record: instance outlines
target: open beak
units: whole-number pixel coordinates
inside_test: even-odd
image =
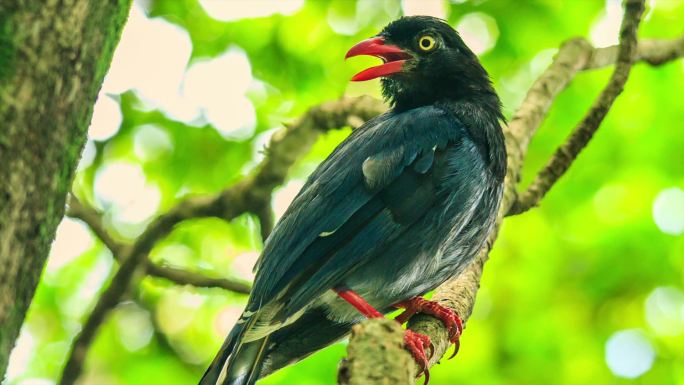
[[[401,71],[406,61],[413,56],[394,45],[386,45],[383,37],[374,37],[360,42],[352,47],[345,55],[345,59],[356,56],[365,55],[374,56],[383,60],[384,64],[370,68],[358,73],[352,77],[351,81],[363,81],[385,76],[396,73]]]

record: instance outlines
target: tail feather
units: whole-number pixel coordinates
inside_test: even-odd
[[[251,321],[236,324],[226,339],[224,343],[209,367],[201,379],[198,385],[253,385],[259,377],[265,349],[268,337],[245,343],[241,342],[245,331],[254,323]]]
[[[223,368],[234,348],[240,340],[245,328],[243,323],[238,323],[233,328],[229,334],[210,365],[205,372],[198,385],[217,385]]]
[[[328,318],[329,310],[323,307],[312,307],[294,322],[270,333],[261,338],[247,342],[242,342],[246,332],[256,324],[255,316],[236,325],[228,336],[221,349],[198,385],[254,385],[257,380],[281,368],[297,361],[345,336],[351,328],[354,322],[338,322]]]
[[[220,385],[254,385],[260,376],[259,373],[261,369],[263,355],[268,337],[263,338],[263,339],[242,344],[236,352],[230,356],[226,369],[224,372],[225,376],[219,377]]]

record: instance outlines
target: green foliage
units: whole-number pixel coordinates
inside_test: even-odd
[[[684,384],[684,236],[664,233],[654,222],[654,201],[665,188],[684,188],[684,169],[681,91],[684,87],[684,67],[680,60],[658,68],[637,64],[625,90],[590,145],[537,209],[506,220],[485,271],[475,311],[467,326],[459,356],[433,368],[431,384],[580,384],[613,383]],[[94,143],[95,158],[81,167],[74,187],[79,196],[104,210],[106,226],[121,240],[136,236],[149,218],[133,223],[122,220],[116,208],[94,192],[97,178],[107,166],[120,161],[136,165],[160,195],[156,213],[164,212],[189,193],[215,193],[241,179],[258,161],[266,137],[283,122],[296,118],[312,105],[344,95],[379,94],[377,83],[350,84],[347,80],[373,59],[342,60],[348,46],[373,34],[401,12],[396,1],[310,1],[291,15],[276,15],[225,22],[210,17],[196,0],[162,1],[150,1],[149,14],[174,24],[188,32],[192,45],[191,65],[238,47],[248,57],[254,82],[247,93],[256,111],[255,131],[240,141],[220,134],[210,123],[183,122],[149,104],[134,90],[116,96],[124,119],[116,135]],[[100,332],[87,361],[84,384],[189,384],[198,379],[242,309],[246,297],[214,289],[179,287],[157,278],[145,278],[129,299],[112,313]],[[590,36],[606,10],[602,1],[455,1],[448,4],[448,21],[455,26],[471,15],[496,44],[481,57],[503,99],[509,118],[533,80],[541,73],[562,41],[574,36]],[[113,259],[99,242],[91,242],[86,250],[46,269],[18,346],[29,364],[10,375],[9,385],[36,378],[57,379],[69,345],[112,272]],[[232,276],[249,280],[251,264],[261,247],[256,219],[245,215],[229,223],[215,218],[186,221],[152,250],[152,260],[213,276]],[[528,183],[581,117],[608,78],[610,68],[581,74],[556,102],[531,146],[522,181]],[[654,362],[637,379],[619,378],[606,362],[607,341],[623,330],[636,330],[654,351]],[[264,384],[332,384],[345,347],[341,342],[264,380]],[[293,167],[288,184],[277,193],[273,208],[278,214],[306,176],[350,131],[346,129],[323,135],[310,153]],[[645,38],[667,38],[680,36],[684,2],[660,0],[653,2],[639,34]],[[684,212],[669,213],[681,222]]]
[[[15,48],[11,36],[9,21],[8,17],[3,15],[4,16],[0,16],[0,81],[10,76],[12,72],[12,68],[8,66],[15,54]]]

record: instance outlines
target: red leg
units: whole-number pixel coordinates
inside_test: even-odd
[[[396,317],[397,321],[403,324],[412,316],[418,312],[434,316],[442,321],[448,330],[450,342],[456,346],[453,354],[450,358],[455,356],[460,346],[460,339],[463,329],[462,322],[459,316],[451,310],[433,301],[428,301],[421,297],[416,297],[409,300],[397,303],[393,307],[406,309],[403,313]]]
[[[428,336],[414,332],[410,330],[406,330],[404,338],[404,343],[407,349],[415,359],[422,371],[417,375],[425,374],[425,385],[429,382],[428,359],[425,353],[426,347],[432,349],[432,345]],[[349,289],[333,289],[339,296],[357,309],[362,314],[368,318],[375,318],[384,317],[382,314],[355,292]]]
[[[363,315],[368,318],[382,318],[384,315],[374,308],[360,296],[355,292],[349,289],[333,289],[339,296],[357,309]]]

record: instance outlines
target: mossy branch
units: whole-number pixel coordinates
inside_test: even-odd
[[[128,14],[130,0],[111,0],[96,2],[85,0],[58,1],[19,0],[1,0],[0,5],[0,330],[0,382],[4,376],[10,355],[39,281],[58,225],[64,214],[65,202],[87,134],[93,107]]]

